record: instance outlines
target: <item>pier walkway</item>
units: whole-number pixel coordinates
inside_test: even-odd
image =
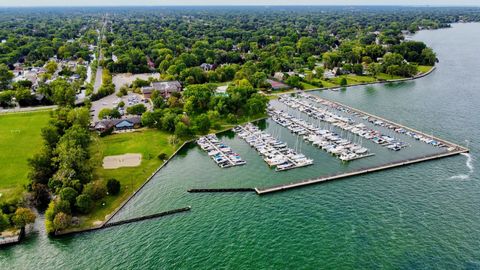
[[[271,151],[274,152],[275,155],[283,158],[283,160],[286,160],[292,164],[293,164],[293,166],[283,169],[276,169],[279,171],[291,170],[292,169],[299,168],[311,165],[311,163],[303,163],[303,164],[298,162],[294,159],[283,153],[277,149],[272,144],[265,140],[261,138],[257,139],[260,140],[267,144],[271,147]],[[249,135],[244,138],[246,142],[246,138],[250,136],[255,135],[254,132],[251,131],[243,126],[239,126],[242,130],[243,132],[247,132]],[[264,161],[266,162],[265,158]]]
[[[456,144],[425,133],[403,125],[394,122],[372,114],[366,112],[349,106],[342,103],[338,102],[311,94],[302,92],[302,94],[309,96],[311,96],[320,100],[324,100],[335,104],[339,106],[343,106],[343,107],[355,112],[380,120],[391,125],[397,126],[404,129],[421,135],[425,137],[433,139],[448,146],[449,147],[455,149],[452,151],[462,151],[461,153],[469,152],[469,150],[465,147]]]
[[[224,167],[226,168],[227,167],[231,167],[236,165],[236,163],[228,156],[230,155],[225,154],[217,145],[217,144],[211,141],[208,136],[204,136],[204,137],[200,138],[204,140],[208,143],[208,145],[212,147],[224,158],[229,162],[229,166]]]
[[[305,186],[339,179],[369,173],[412,164],[441,158],[456,155],[463,153],[467,153],[469,149],[463,148],[456,151],[449,152],[445,153],[437,154],[430,155],[419,158],[411,159],[385,164],[380,166],[363,169],[361,169],[351,172],[328,176],[312,179],[310,179],[299,182],[271,187],[262,189],[256,188],[254,189],[258,195],[263,195],[271,193],[283,191],[291,189]]]

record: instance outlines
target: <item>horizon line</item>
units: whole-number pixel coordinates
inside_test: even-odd
[[[100,5],[50,5],[45,5],[0,5],[0,8],[79,8],[120,7],[446,7],[444,8],[452,7],[475,8],[479,8],[480,4],[478,5],[446,5],[424,4],[379,4],[381,5],[373,4],[297,4],[291,5],[285,4],[281,5],[271,4],[249,4],[245,5],[239,4],[224,4],[220,5],[216,4],[187,4],[165,5],[158,4],[150,5],[147,4],[137,5],[124,4]]]

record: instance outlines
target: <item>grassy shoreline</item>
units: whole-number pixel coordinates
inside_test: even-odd
[[[161,153],[167,154],[169,160],[175,154],[184,143],[184,139],[172,145],[168,143],[171,134],[153,129],[143,129],[135,132],[116,134],[104,137],[95,136],[94,141],[91,147],[92,151],[92,162],[97,165],[94,170],[95,179],[105,182],[111,178],[115,178],[121,182],[121,190],[118,196],[108,196],[104,199],[99,201],[91,214],[80,217],[80,225],[63,231],[62,233],[77,232],[88,230],[102,225],[118,211],[124,204],[128,200],[137,192],[164,163],[156,157]],[[417,79],[427,75],[433,71],[435,67],[423,67],[417,75],[411,78],[405,78],[383,74],[378,75],[376,78],[369,76],[343,75],[347,77],[347,87],[359,85],[365,85]],[[107,170],[100,167],[104,156],[124,154],[127,153],[142,153],[142,162],[139,167],[127,168],[122,168],[111,170]],[[325,90],[341,87],[339,83],[342,77],[338,77],[338,84],[333,82],[328,82],[328,87],[319,88],[312,85],[305,84],[307,89],[304,91]],[[253,117],[239,119],[239,123],[243,123],[265,118],[264,114]],[[230,129],[234,126],[222,122],[222,128],[218,130],[211,130],[212,133],[218,133]],[[287,93],[292,91],[270,93],[266,96],[270,98],[280,94]],[[151,143],[155,141],[159,144]]]

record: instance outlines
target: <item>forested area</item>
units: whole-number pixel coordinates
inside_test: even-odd
[[[48,232],[52,233],[80,223],[79,216],[86,216],[97,208],[105,197],[118,194],[121,184],[115,179],[95,179],[91,162],[92,126],[92,103],[116,92],[113,76],[120,73],[159,73],[158,79],[144,80],[138,79],[120,88],[116,95],[120,98],[130,95],[141,96],[143,104],[105,103],[99,112],[100,119],[111,120],[127,115],[140,116],[143,126],[160,130],[173,139],[187,139],[264,116],[268,102],[268,93],[274,90],[270,80],[283,83],[289,88],[340,86],[349,86],[348,74],[373,82],[394,78],[412,77],[419,74],[419,66],[431,68],[438,60],[434,51],[422,42],[409,40],[409,35],[419,30],[449,27],[450,23],[480,21],[480,8],[350,7],[193,7],[137,8],[0,9],[0,107],[6,107],[56,104],[60,107],[52,114],[50,124],[42,130],[44,147],[28,161],[31,169],[28,188],[30,201],[40,207],[48,207],[45,215]],[[35,218],[23,207],[25,201],[0,205],[0,229],[13,225],[22,228]],[[170,93],[154,91],[146,98],[141,87],[149,87],[152,82],[178,81],[181,90]],[[102,84],[94,91],[93,75],[98,66]],[[223,92],[217,90],[220,86],[225,88]]]

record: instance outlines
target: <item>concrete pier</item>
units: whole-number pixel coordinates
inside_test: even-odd
[[[325,100],[344,107],[356,112],[382,121],[386,123],[390,124],[435,140],[444,144],[449,147],[449,151],[442,153],[428,155],[416,158],[408,159],[366,168],[359,169],[351,172],[332,175],[311,179],[304,180],[299,182],[275,186],[267,188],[255,188],[255,190],[258,195],[262,195],[291,189],[324,182],[370,173],[402,166],[410,165],[421,162],[443,158],[469,152],[469,149],[467,148],[422,132],[374,115],[331,100],[314,95],[305,93],[304,94],[312,96],[321,100]]]
[[[276,186],[271,187],[262,189],[256,188],[255,190],[258,195],[263,195],[271,193],[278,192],[291,189],[325,182],[355,176],[388,169],[412,164],[456,155],[463,153],[467,153],[469,149],[461,149],[456,151],[426,156],[419,158],[405,160],[397,162],[390,163],[378,166],[369,168],[356,170],[351,172],[317,178],[313,179],[309,179],[294,183]]]
[[[223,188],[209,189],[205,188],[203,189],[189,189],[188,192],[191,193],[220,193],[239,192],[255,192],[255,189],[253,188]]]

